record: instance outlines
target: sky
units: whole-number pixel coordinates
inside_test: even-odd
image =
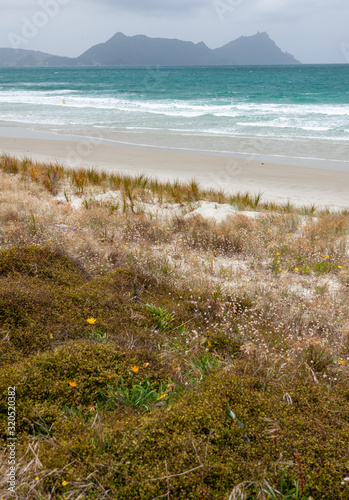
[[[266,31],[281,49],[290,53],[303,63],[349,63],[349,0],[343,0],[10,0],[0,0],[0,47],[24,48],[73,57],[78,56],[93,45],[106,41],[117,32],[122,32],[128,36],[142,34],[153,37],[179,38],[197,43],[203,41],[210,48],[219,47],[243,35],[247,36]]]

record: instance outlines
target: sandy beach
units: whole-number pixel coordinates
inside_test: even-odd
[[[115,145],[86,139],[78,141],[71,138],[54,138],[13,137],[0,136],[0,153],[11,154],[21,158],[26,157],[40,161],[58,162],[66,166],[79,167],[91,167],[110,171],[114,170],[133,175],[142,173],[163,180],[173,180],[186,181],[196,178],[203,188],[221,189],[228,193],[244,192],[263,193],[262,200],[282,203],[289,200],[297,205],[312,204],[333,209],[338,209],[349,206],[349,172],[334,170],[326,170],[323,165],[319,168],[313,168],[259,161],[252,159],[235,158],[231,156],[174,151],[134,146]]]

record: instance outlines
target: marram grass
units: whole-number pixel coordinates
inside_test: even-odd
[[[262,192],[257,194],[243,193],[238,192],[233,195],[229,195],[220,190],[211,189],[205,190],[201,189],[195,178],[187,183],[183,183],[176,180],[171,182],[160,182],[156,179],[141,174],[134,176],[117,173],[108,173],[91,168],[75,168],[65,167],[56,163],[40,163],[27,158],[20,160],[13,156],[2,154],[0,158],[0,169],[9,174],[21,175],[22,179],[29,179],[43,186],[53,194],[57,194],[61,185],[66,181],[72,184],[79,194],[83,194],[85,188],[93,186],[101,186],[105,189],[114,189],[122,192],[132,211],[136,199],[150,198],[155,196],[160,203],[166,202],[185,203],[201,200],[213,201],[219,203],[229,203],[242,209],[274,211],[282,213],[292,213],[304,215],[313,215],[317,213],[326,213],[330,211],[317,209],[315,205],[300,207],[295,207],[290,201],[278,204],[273,202],[262,202]],[[349,210],[343,209],[341,213],[346,216]]]

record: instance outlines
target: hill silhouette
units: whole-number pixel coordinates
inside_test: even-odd
[[[45,66],[49,67],[90,66],[198,66],[225,65],[276,65],[301,64],[293,56],[282,51],[266,33],[258,33],[252,36],[243,36],[217,49],[210,49],[204,42],[196,43],[176,39],[156,38],[151,38],[144,35],[127,36],[119,32],[104,43],[95,45],[76,58],[56,56],[40,52],[28,51],[21,49],[0,49],[0,66]]]

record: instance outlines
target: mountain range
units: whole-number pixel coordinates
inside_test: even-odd
[[[22,49],[0,48],[0,67],[59,67],[94,66],[196,66],[231,65],[277,65],[300,64],[293,56],[282,51],[266,33],[258,33],[252,36],[243,36],[219,48],[213,49],[208,48],[203,42],[197,43],[183,41],[175,39],[157,38],[151,38],[143,35],[127,36],[119,32],[104,43],[97,44],[75,58],[55,56],[42,52]]]

